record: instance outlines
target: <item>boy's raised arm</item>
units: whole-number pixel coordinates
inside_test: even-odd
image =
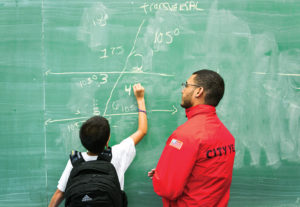
[[[133,86],[134,95],[135,95],[137,101],[139,114],[138,117],[138,127],[137,131],[130,136],[133,140],[136,146],[137,143],[138,144],[141,139],[146,135],[147,131],[147,116],[145,104],[144,94],[144,90],[143,86],[139,83]]]

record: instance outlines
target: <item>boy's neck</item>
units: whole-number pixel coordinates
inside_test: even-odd
[[[90,156],[98,156],[98,154],[94,154],[94,153],[88,151],[87,154]]]

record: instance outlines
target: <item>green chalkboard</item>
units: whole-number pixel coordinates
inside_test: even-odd
[[[181,93],[180,85],[195,71],[202,68],[214,69],[224,77],[226,85],[225,95],[217,110],[221,119],[236,138],[236,158],[229,206],[261,206],[284,207],[300,206],[300,37],[300,0],[258,0],[140,1],[112,0],[108,1],[82,0],[65,1],[61,0],[1,0],[0,5],[0,127],[0,206],[11,207],[46,206],[49,202],[72,149],[82,150],[78,136],[79,124],[97,113],[108,118],[112,129],[111,144],[116,144],[136,130],[137,122],[136,104],[132,91],[133,83],[141,82],[146,90],[146,104],[148,112],[149,130],[147,135],[137,147],[137,156],[125,176],[125,189],[128,195],[130,207],[151,206],[162,206],[160,198],[153,192],[152,183],[147,177],[147,171],[155,167],[168,136],[186,120],[184,110],[180,107]]]

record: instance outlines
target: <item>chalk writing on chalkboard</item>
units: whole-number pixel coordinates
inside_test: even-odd
[[[105,105],[103,112],[101,113],[96,99],[93,99],[93,115],[102,115],[106,117],[117,116],[122,116],[135,115],[137,114],[135,105],[126,106],[116,101],[110,103],[113,95],[120,80],[123,75],[127,75],[159,76],[168,78],[175,76],[172,74],[159,73],[151,72],[143,72],[143,55],[136,52],[135,46],[140,33],[145,21],[144,19],[139,26],[132,46],[130,51],[125,61],[123,69],[121,71],[93,72],[62,72],[56,73],[49,70],[44,74],[47,76],[66,76],[68,75],[73,76],[88,75],[88,77],[82,78],[79,82],[79,87],[83,88],[88,87],[92,87],[101,88],[101,86],[106,84],[111,80],[111,76],[117,76],[117,80],[113,84],[111,91]],[[175,28],[174,30],[166,31],[167,32],[156,31],[153,38],[155,44],[172,44],[174,38],[180,34],[179,28]],[[115,46],[107,48],[101,49],[99,59],[106,59],[112,56],[118,56],[124,54],[124,50],[122,45],[120,46]],[[82,117],[77,117],[58,119],[54,119],[50,118],[45,121],[45,125],[47,125],[55,122],[76,121],[75,126],[84,119],[89,117],[84,116]],[[106,20],[108,19],[108,15],[103,13],[100,18],[90,18],[95,26],[106,27]],[[167,112],[172,115],[177,112],[177,108],[174,105],[167,109],[148,109],[148,112]],[[128,63],[131,56],[140,58],[140,64],[131,68],[128,68]],[[124,90],[130,97],[132,88],[130,84],[125,86]],[[108,107],[111,107],[114,111],[121,110],[122,113],[112,113],[108,114],[107,111]],[[190,9],[195,8],[193,9],[199,10],[196,3],[189,2]],[[75,114],[79,115],[81,110],[77,109]],[[86,17],[89,15],[85,12],[84,16]],[[150,5],[150,10],[152,9],[152,5]],[[99,9],[102,13],[104,10]],[[101,4],[100,7],[104,7]],[[153,8],[156,8],[155,4]],[[68,127],[69,129],[73,127]]]

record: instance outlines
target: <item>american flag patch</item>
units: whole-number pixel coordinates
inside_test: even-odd
[[[175,139],[172,139],[169,145],[179,150],[180,150],[183,144],[184,143],[180,141]]]

